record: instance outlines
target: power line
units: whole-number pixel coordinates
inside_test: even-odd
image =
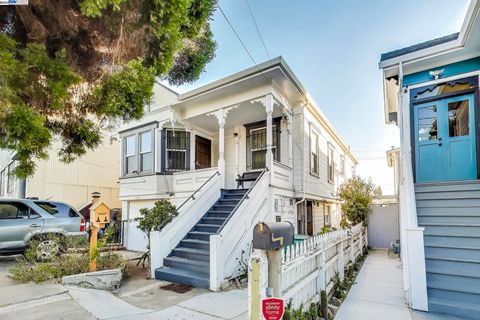
[[[248,0],[245,0],[245,2],[247,6],[250,13],[252,19],[256,28],[258,34],[264,48],[267,55],[268,59],[270,59],[270,56],[265,43],[262,36],[258,26],[255,18],[249,4]]]
[[[244,43],[241,39],[239,35],[224,12],[219,3],[217,3],[217,5],[221,12],[224,17],[237,38],[240,42],[250,58],[257,67],[259,67],[258,66],[255,60],[249,51]]]

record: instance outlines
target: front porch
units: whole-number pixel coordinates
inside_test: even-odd
[[[172,107],[176,119],[163,123],[161,128],[170,131],[185,130],[190,136],[189,146],[190,150],[190,155],[186,162],[185,171],[192,171],[212,167],[216,167],[223,179],[223,188],[237,188],[237,177],[246,172],[260,172],[266,168],[270,170],[276,169],[278,179],[288,183],[282,187],[291,189],[293,160],[292,145],[293,141],[292,130],[292,112],[286,105],[281,104],[271,93],[257,98],[240,101],[232,105],[206,112],[194,112],[190,106],[187,113],[185,107],[181,105]],[[165,170],[169,171],[168,165],[170,161],[167,158]],[[167,136],[166,149],[168,150],[169,141]],[[187,172],[181,175],[188,176]],[[247,181],[245,187],[249,187]]]

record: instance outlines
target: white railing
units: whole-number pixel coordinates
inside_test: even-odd
[[[290,167],[277,161],[273,161],[273,163],[271,171],[271,184],[274,186],[282,188],[291,189],[293,186],[293,169]]]
[[[264,171],[251,188],[245,198],[234,211],[232,216],[228,219],[226,224],[222,227],[218,234],[210,236],[210,289],[215,291],[220,289],[224,281],[239,276],[242,272],[239,268],[239,261],[242,257],[242,251],[244,252],[243,257],[248,259],[254,226],[260,221],[264,221],[270,212],[267,205],[268,191],[270,179],[270,171]]]
[[[356,261],[366,246],[366,229],[360,224],[346,230],[335,231],[312,237],[304,241],[283,249],[282,254],[280,282],[281,296],[286,302],[292,301],[292,306],[296,309],[302,304],[307,306],[311,302],[319,302],[321,290],[326,290],[327,294],[331,293],[334,286],[336,274],[342,281],[344,277],[344,269]],[[261,250],[255,250],[250,260],[250,266],[255,259],[258,263],[261,254]],[[267,281],[260,280],[260,297],[266,290]],[[260,275],[265,279],[269,279],[268,270]],[[249,267],[249,281],[253,278]],[[250,292],[250,298],[258,295]],[[264,261],[267,265],[272,262]]]
[[[219,199],[221,191],[221,182],[224,177],[215,170],[197,189],[194,193],[183,202],[178,208],[178,215],[160,231],[150,232],[150,239],[151,265],[151,274],[154,278],[155,269],[163,266],[163,261],[185,236],[203,216],[212,205]]]

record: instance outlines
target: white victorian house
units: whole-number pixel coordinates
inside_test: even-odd
[[[336,196],[336,188],[345,179],[353,175],[358,162],[283,59],[279,57],[179,95],[159,84],[155,88],[154,100],[141,121],[127,124],[121,129],[122,151],[120,191],[124,219],[130,221],[125,231],[127,249],[145,251],[147,238],[137,229],[133,218],[140,216],[139,209],[152,207],[155,200],[168,198],[178,207],[179,215],[159,233],[152,233],[152,275],[158,278],[217,290],[225,280],[240,274],[238,259],[248,257],[253,227],[258,221],[289,221],[295,226],[296,234],[315,235],[325,226],[339,227],[341,216],[340,203]]]

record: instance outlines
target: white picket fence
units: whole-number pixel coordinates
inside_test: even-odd
[[[339,278],[343,280],[344,274],[344,268],[355,262],[362,253],[362,248],[367,247],[367,238],[366,229],[360,223],[350,229],[330,232],[323,235],[316,236],[309,238],[302,243],[298,243],[287,248],[282,255],[281,279],[282,295],[286,302],[292,300],[292,304],[293,308],[298,308],[302,303],[307,304],[311,302],[318,302],[320,298],[320,292],[325,289],[329,295],[334,285],[335,274],[338,273]]]

